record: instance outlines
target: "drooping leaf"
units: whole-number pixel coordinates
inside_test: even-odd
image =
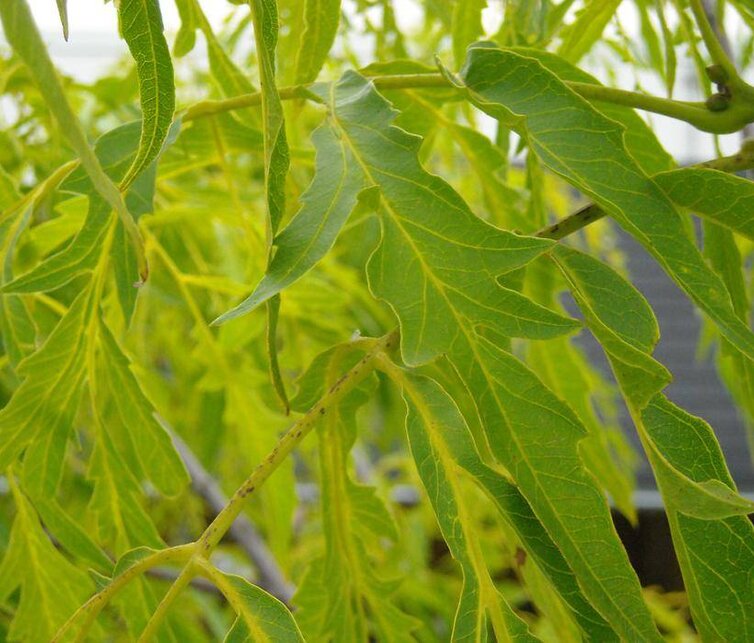
[[[722,282],[707,266],[701,254],[689,237],[681,217],[667,197],[641,169],[625,148],[623,128],[603,115],[536,61],[513,52],[484,46],[471,48],[463,80],[471,98],[481,107],[519,130],[547,166],[594,199],[625,229],[646,247],[668,273],[697,305],[713,319],[727,339],[754,361],[754,335],[735,314]]]
[[[356,410],[368,400],[369,385],[362,385],[325,416],[319,423],[319,454],[321,485],[321,501],[325,542],[325,553],[310,564],[294,598],[297,620],[307,637],[318,640],[365,640],[371,635],[381,640],[392,641],[412,640],[410,633],[419,624],[395,605],[393,597],[399,581],[385,578],[375,568],[374,554],[383,550],[386,541],[396,541],[398,536],[394,521],[373,488],[355,482],[348,472],[349,453],[356,439]],[[301,379],[299,395],[292,402],[294,409],[305,410],[336,382],[341,373],[355,365],[370,345],[370,340],[338,345],[319,355]]]
[[[175,495],[183,489],[188,481],[188,474],[168,434],[156,418],[154,409],[130,369],[130,363],[105,324],[101,322],[99,326],[98,339],[99,352],[98,357],[97,394],[101,393],[103,399],[97,401],[101,412],[106,417],[105,430],[111,431],[111,438],[120,456],[137,479],[145,478],[150,480],[160,491],[168,495]]]
[[[315,81],[326,60],[335,38],[340,18],[341,6],[340,0],[306,0],[304,7],[304,20],[305,26],[297,56],[295,80],[298,84],[310,83]]]
[[[411,452],[444,538],[454,558],[462,569],[463,585],[453,628],[452,640],[486,640],[488,626],[493,630],[496,640],[536,641],[523,621],[516,614],[497,589],[484,562],[477,538],[472,529],[473,519],[459,483],[454,451],[445,441],[449,427],[462,423],[457,408],[437,384],[431,380],[406,374],[399,377],[408,411],[406,423]]]
[[[479,39],[483,32],[482,23],[482,11],[487,7],[487,0],[454,0],[451,22],[451,28],[453,51],[456,64],[460,66],[464,60],[466,49],[470,44]]]
[[[278,234],[274,242],[277,249],[262,280],[249,297],[237,306],[220,317],[217,324],[226,321],[250,311],[299,279],[321,259],[333,245],[337,236],[357,202],[358,195],[365,185],[363,175],[350,150],[328,122],[318,128],[312,136],[317,152],[317,168],[312,182],[302,197],[302,206],[288,226]]]
[[[96,190],[117,214],[128,233],[129,241],[134,247],[141,278],[145,280],[148,274],[141,236],[119,190],[105,173],[91,148],[67,98],[40,34],[35,24],[26,0],[0,5],[0,16],[6,37],[14,50],[28,67],[61,131],[77,154],[85,171],[89,176]],[[143,0],[128,0],[132,5]]]
[[[76,610],[90,592],[91,582],[87,575],[70,562],[57,550],[44,531],[33,507],[15,483],[10,481],[16,508],[16,513],[7,550],[0,565],[0,603],[4,603],[15,589],[20,588],[20,599],[8,633],[8,640],[29,643],[45,643],[49,641],[62,623]]]
[[[157,157],[168,134],[175,108],[175,91],[171,58],[163,32],[162,18],[157,0],[122,0],[118,6],[118,15],[121,33],[136,63],[142,116],[141,132],[138,152],[120,184],[123,191],[130,186],[139,174]]]
[[[67,6],[67,0],[56,0],[57,5],[63,31],[64,38],[67,42],[68,39],[69,31],[68,15]]]
[[[16,370],[23,381],[7,404],[0,412],[0,469],[6,469],[27,446],[24,470],[24,484],[40,494],[54,493],[61,473],[65,448],[78,406],[85,376],[84,361],[88,339],[86,329],[94,305],[92,289],[88,287],[81,292],[40,349],[22,361]]]
[[[659,391],[665,384],[655,377],[655,394],[649,397],[652,389],[640,384],[641,377],[627,377],[624,373],[627,369],[625,356],[643,349],[647,363],[658,336],[649,305],[635,289],[607,266],[593,259],[584,260],[585,256],[571,255],[561,266],[570,273],[572,284],[581,292],[575,297],[584,312],[588,324],[607,352],[653,469],[668,512],[674,543],[690,598],[695,623],[701,634],[714,640],[726,640],[736,627],[739,634],[752,627],[750,613],[751,591],[739,570],[749,567],[754,556],[754,528],[745,514],[753,512],[754,504],[738,495],[713,432],[705,422],[686,413],[668,401]],[[725,592],[725,610],[710,610],[719,592]],[[622,338],[622,345],[607,340],[606,331]],[[720,547],[721,542],[736,542],[732,548]],[[633,346],[634,352],[625,352],[625,346]],[[729,609],[738,610],[733,618]]]
[[[695,517],[686,514],[682,511],[689,508],[686,502],[676,503],[689,486],[676,487],[676,481],[666,475],[663,468],[655,467],[659,487],[666,501],[673,540],[689,596],[694,623],[702,638],[712,640],[747,640],[754,632],[754,598],[750,571],[754,563],[754,527],[748,517],[734,514],[746,511],[730,511],[727,518],[715,520]],[[641,414],[641,421],[662,455],[674,471],[700,487],[714,485],[717,493],[724,493],[728,499],[735,494],[735,486],[725,464],[725,460],[712,430],[705,422],[686,413],[661,396],[657,396]]]
[[[640,593],[639,583],[614,528],[606,500],[585,468],[579,452],[579,442],[586,437],[587,431],[570,408],[549,391],[533,373],[514,357],[483,338],[467,335],[453,347],[451,359],[468,389],[473,391],[490,449],[497,460],[505,467],[573,570],[585,595],[619,635],[627,639],[660,640]],[[566,504],[571,510],[561,511]]]
[[[622,0],[588,0],[578,13],[574,21],[561,30],[562,41],[558,50],[558,54],[570,62],[576,63],[589,51],[600,38],[609,21],[613,18]]]

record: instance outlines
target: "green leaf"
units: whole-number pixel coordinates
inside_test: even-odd
[[[577,303],[585,316],[588,325],[610,358],[618,380],[640,409],[658,392],[665,388],[672,378],[671,374],[659,363],[652,358],[651,354],[659,337],[659,329],[653,313],[643,296],[629,283],[607,265],[586,254],[560,245],[552,255],[561,270]]]
[[[55,499],[42,496],[31,499],[46,528],[62,546],[72,554],[81,558],[96,569],[110,571],[112,567],[112,562],[105,552],[96,544],[80,524],[65,511]]]
[[[406,425],[411,451],[421,479],[434,510],[440,529],[453,557],[462,569],[463,583],[452,634],[452,640],[485,640],[488,626],[492,628],[496,640],[536,641],[525,624],[515,613],[497,589],[486,566],[473,525],[473,517],[459,484],[458,471],[453,447],[445,441],[445,434],[463,422],[456,407],[444,391],[433,380],[403,373],[396,377],[402,386],[408,411]]]
[[[618,640],[616,634],[585,598],[573,572],[563,557],[558,546],[552,540],[517,487],[499,472],[482,462],[465,421],[453,402],[438,384],[426,378],[411,376],[398,371],[391,371],[407,398],[413,396],[417,398],[416,407],[435,412],[435,422],[425,426],[425,432],[437,445],[436,450],[444,456],[444,465],[452,471],[465,472],[490,498],[502,517],[520,540],[527,553],[545,575],[551,586],[561,597],[584,632],[590,639],[604,641]]]
[[[653,175],[654,180],[674,203],[705,219],[725,227],[749,239],[754,241],[754,219],[750,214],[754,205],[754,185],[750,180],[716,170],[705,168],[684,168]]]
[[[53,494],[60,478],[67,439],[72,428],[82,391],[85,376],[84,361],[88,338],[86,327],[94,306],[92,289],[88,288],[81,292],[40,349],[22,361],[16,370],[23,382],[16,390],[8,403],[0,412],[0,470],[4,470],[16,459],[23,449],[27,447],[24,470],[24,483],[37,494]]]
[[[179,58],[184,56],[192,51],[196,43],[197,15],[194,0],[176,0],[176,6],[178,10],[181,22],[179,30],[176,35],[173,47],[173,53],[175,57]]]
[[[331,123],[324,123],[311,136],[317,150],[316,169],[312,182],[301,198],[302,206],[290,223],[275,239],[274,243],[277,249],[263,278],[250,296],[237,306],[220,317],[213,323],[222,323],[246,313],[278,294],[305,274],[330,250],[347,219],[357,202],[358,195],[365,185],[363,174],[344,141],[339,138]]]
[[[303,642],[303,638],[291,614],[284,604],[266,592],[250,583],[242,577],[213,570],[210,579],[216,584],[238,616],[234,624],[225,639],[226,642],[239,643],[246,642],[293,643]]]
[[[751,513],[754,504],[738,495],[713,432],[705,422],[686,413],[668,401],[659,392],[647,400],[648,390],[622,375],[623,365],[619,355],[613,357],[610,346],[605,346],[653,469],[666,505],[675,547],[689,594],[695,623],[702,636],[715,640],[727,640],[734,633],[731,624],[735,622],[739,633],[753,626],[751,618],[751,578],[744,579],[740,569],[750,569],[754,555],[754,527],[743,514]],[[571,275],[579,277],[577,285],[582,294],[576,298],[584,313],[588,324],[602,342],[606,330],[622,338],[625,345],[644,350],[648,360],[657,337],[648,304],[635,290],[608,267],[592,259],[584,263],[583,257],[577,257],[581,270],[570,270],[575,264],[571,261],[565,264]],[[736,542],[732,548],[719,546],[728,542]],[[730,610],[739,610],[732,618]],[[726,605],[721,611],[716,605]]]
[[[97,402],[100,412],[107,420],[104,425],[124,462],[137,479],[147,478],[162,492],[168,495],[174,495],[182,491],[188,481],[188,474],[181,459],[164,427],[157,421],[154,409],[131,371],[129,361],[105,324],[100,322],[98,338],[99,342],[97,380],[96,392],[103,396]]]
[[[648,124],[634,110],[618,104],[600,103],[598,109],[602,114],[624,126],[624,142],[626,149],[646,173],[650,175],[675,168],[676,164],[672,156],[665,150]],[[559,56],[544,50],[524,47],[514,47],[509,50],[524,56],[536,59],[547,69],[553,73],[562,81],[587,83],[600,85],[598,79],[571,64]]]
[[[115,447],[109,434],[102,430],[89,463],[87,475],[94,483],[94,489],[88,507],[94,518],[94,525],[98,540],[109,544],[116,553],[121,553],[139,545],[160,549],[164,544],[153,522],[139,502],[144,493],[141,485],[127,468]]]
[[[295,82],[300,85],[315,81],[325,62],[336,36],[341,12],[341,0],[306,0],[304,7],[304,20],[305,26],[297,56]]]
[[[499,463],[505,467],[573,570],[585,595],[621,637],[631,640],[660,640],[640,593],[640,586],[614,528],[607,503],[582,461],[579,444],[588,433],[570,408],[550,392],[533,373],[516,359],[484,338],[467,337],[465,342],[457,343],[450,358],[469,391],[473,391],[490,449]]]
[[[39,88],[63,135],[77,154],[84,169],[91,179],[96,190],[110,205],[117,214],[127,231],[131,243],[135,248],[139,273],[142,279],[146,279],[148,272],[140,234],[133,218],[127,207],[119,190],[105,173],[93,152],[64,92],[56,71],[33,19],[26,0],[18,0],[17,2],[0,4],[0,19],[3,25],[5,35],[10,44],[29,69]],[[141,0],[127,0],[132,4]]]
[[[7,549],[0,565],[0,603],[4,603],[16,589],[20,588],[20,599],[8,633],[8,640],[29,643],[45,643],[51,640],[58,628],[86,598],[92,585],[87,575],[67,560],[54,546],[43,529],[33,507],[11,479],[11,487],[16,506],[16,513]]]
[[[754,335],[736,315],[721,280],[709,268],[688,234],[680,215],[662,191],[648,178],[625,148],[623,128],[599,112],[536,61],[510,51],[477,46],[470,51],[463,79],[471,97],[479,106],[518,129],[546,165],[592,198],[649,250],[666,271],[697,305],[713,319],[727,339],[754,361]]]
[[[277,231],[281,220],[285,212],[285,181],[289,166],[289,153],[286,139],[284,113],[276,85],[275,70],[275,52],[278,36],[278,21],[276,0],[248,0],[252,10],[257,55],[259,59],[264,125],[265,171],[265,184],[269,225],[273,238]]]
[[[588,0],[578,13],[575,20],[561,30],[562,41],[557,53],[562,57],[571,62],[576,63],[590,50],[600,38],[608,23],[612,19],[621,3],[621,0]]]
[[[96,266],[104,248],[108,247],[106,240],[112,219],[110,205],[94,192],[90,198],[89,211],[83,226],[68,246],[36,266],[30,271],[14,279],[0,288],[1,293],[20,293],[43,292],[53,290],[69,282],[86,271],[92,270]]]
[[[63,31],[64,38],[67,42],[69,33],[68,13],[67,8],[67,0],[56,0],[57,5],[62,27]]]
[[[451,22],[451,30],[453,50],[455,61],[458,66],[463,63],[467,47],[483,34],[482,21],[482,11],[487,7],[487,0],[454,0]]]
[[[121,33],[136,63],[142,116],[141,132],[138,152],[120,184],[123,191],[130,186],[138,175],[157,157],[168,134],[175,108],[175,92],[172,63],[167,43],[164,37],[161,13],[157,0],[121,0],[118,6],[118,16]]]
[[[576,322],[561,316],[498,284],[498,275],[522,266],[552,246],[545,240],[520,236],[497,229],[474,216],[460,196],[442,179],[429,173],[420,165],[417,155],[421,140],[390,124],[396,114],[368,81],[354,72],[348,72],[334,87],[330,107],[334,124],[359,165],[369,186],[379,188],[382,241],[368,262],[368,274],[371,291],[391,304],[401,322],[401,346],[404,359],[410,365],[423,363],[447,351],[468,325],[485,324],[505,335],[544,338],[566,333],[576,327]]]
[[[745,640],[754,635],[754,597],[751,574],[754,564],[754,527],[749,518],[740,515],[718,520],[709,520],[685,515],[682,511],[689,508],[687,499],[679,497],[683,490],[675,487],[675,481],[664,474],[663,469],[656,469],[659,486],[666,500],[673,539],[689,597],[695,626],[703,640]],[[712,485],[718,494],[724,487],[727,500],[735,493],[735,487],[725,464],[725,460],[712,430],[705,422],[686,413],[661,396],[657,396],[642,413],[641,422],[671,467],[687,479],[709,490]],[[681,498],[681,507],[674,503]]]
[[[356,438],[356,410],[369,399],[370,386],[362,384],[326,415],[319,424],[319,452],[321,501],[325,550],[322,556],[312,561],[294,598],[294,603],[298,606],[297,621],[308,638],[315,640],[348,641],[366,640],[371,635],[379,640],[392,641],[413,640],[409,634],[419,624],[397,607],[393,598],[398,582],[384,578],[377,570],[379,555],[384,551],[386,541],[396,542],[398,535],[393,518],[371,487],[356,483],[348,473],[349,455]],[[354,366],[370,347],[371,341],[362,341],[336,345],[319,355],[301,378],[299,395],[294,399],[294,408],[309,408],[309,398],[320,399],[322,392],[334,385],[341,373]]]

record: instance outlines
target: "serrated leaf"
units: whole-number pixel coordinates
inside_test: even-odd
[[[447,467],[450,461],[458,472],[463,471],[488,495],[506,522],[520,540],[523,546],[545,575],[551,586],[559,595],[568,607],[581,628],[590,640],[609,641],[617,640],[617,635],[589,603],[584,596],[573,572],[564,559],[558,547],[551,539],[516,486],[499,472],[482,462],[464,418],[444,391],[435,383],[427,379],[399,375],[396,379],[404,390],[404,395],[428,396],[429,409],[436,408],[441,412],[442,420],[434,423],[427,430],[432,439],[445,446],[443,450]],[[424,383],[419,387],[415,386],[416,381]]]
[[[157,157],[168,134],[175,108],[175,92],[172,63],[167,43],[164,37],[162,18],[157,0],[122,0],[118,5],[118,16],[121,33],[136,63],[142,117],[141,132],[138,152],[120,184],[122,191],[130,186],[138,175]]]
[[[105,242],[112,220],[110,216],[112,208],[97,193],[91,193],[88,213],[83,226],[66,248],[51,256],[28,272],[14,279],[0,288],[1,293],[26,293],[50,291],[64,285],[85,272],[93,269],[97,264],[103,248],[108,246]]]
[[[623,128],[603,115],[536,61],[513,52],[489,47],[473,47],[470,51],[463,79],[472,100],[495,116],[507,120],[525,136],[531,147],[548,167],[595,200],[628,232],[643,244],[696,305],[713,319],[727,339],[754,361],[754,335],[736,315],[721,280],[709,268],[688,234],[682,219],[673,205],[625,149]]]
[[[639,292],[616,272],[600,261],[566,246],[559,246],[552,256],[564,275],[574,298],[584,314],[590,328],[611,360],[618,379],[624,390],[628,392],[640,409],[658,392],[665,388],[672,378],[671,374],[658,362],[650,356],[659,337],[659,329],[653,313],[647,302]]]
[[[18,456],[28,446],[24,469],[24,483],[38,493],[54,493],[61,473],[66,442],[72,428],[82,391],[85,374],[84,361],[88,338],[85,328],[94,306],[92,291],[88,288],[79,294],[65,315],[58,323],[41,348],[20,363],[17,370],[19,376],[23,381],[4,408],[0,412],[0,470],[7,468]]]
[[[469,390],[473,392],[491,451],[499,463],[506,468],[535,513],[558,546],[579,580],[579,585],[592,604],[621,636],[630,640],[660,640],[640,593],[639,583],[615,531],[606,500],[585,468],[579,452],[579,442],[587,435],[587,431],[571,409],[550,392],[532,372],[515,358],[484,338],[467,335],[464,342],[456,343],[450,358]]]
[[[105,424],[118,451],[136,479],[147,478],[162,492],[168,495],[175,495],[183,489],[189,480],[187,471],[167,432],[155,417],[155,411],[130,369],[130,362],[105,324],[101,322],[99,326],[98,347],[97,391],[103,398],[97,401],[101,412],[108,420]]]
[[[461,197],[442,179],[427,172],[420,164],[417,156],[420,139],[390,124],[395,113],[370,82],[354,72],[347,72],[335,86],[329,99],[333,123],[361,168],[368,185],[379,189],[382,241],[368,262],[369,286],[375,294],[391,304],[401,323],[401,346],[404,359],[410,365],[422,363],[448,351],[466,324],[485,324],[508,336],[551,337],[571,331],[577,323],[536,304],[518,293],[500,286],[496,280],[499,275],[524,265],[551,247],[545,240],[519,236],[496,228],[475,217]]]
[[[368,385],[362,384],[326,415],[319,423],[319,456],[321,487],[321,502],[325,550],[322,556],[312,561],[293,600],[298,607],[297,621],[308,638],[327,641],[366,640],[371,635],[379,640],[392,641],[412,640],[409,634],[418,624],[396,606],[393,597],[397,583],[386,580],[374,568],[374,551],[380,552],[384,546],[384,539],[397,540],[398,536],[392,517],[372,488],[355,482],[348,473],[349,454],[356,438],[356,410],[368,400]],[[310,397],[320,398],[322,388],[329,389],[343,372],[354,365],[363,355],[363,350],[371,346],[369,341],[339,344],[319,355],[301,379],[300,393],[293,404],[306,406]]]
[[[484,561],[473,527],[472,515],[459,484],[454,449],[444,440],[449,428],[462,422],[458,410],[444,391],[430,379],[403,373],[399,377],[408,411],[406,425],[411,452],[446,543],[463,573],[463,585],[453,629],[452,639],[457,641],[486,640],[488,626],[494,632],[495,640],[536,641],[526,625],[516,614],[496,588]]]
[[[46,535],[32,506],[14,482],[10,482],[16,506],[16,513],[7,550],[0,566],[0,603],[4,602],[16,588],[20,588],[20,600],[8,632],[8,640],[29,643],[45,643],[49,641],[62,623],[71,615],[87,596],[92,585],[87,575],[70,563],[55,547]]]
[[[743,514],[750,513],[754,505],[738,495],[713,432],[705,422],[689,415],[668,401],[659,393],[647,400],[647,390],[622,377],[620,359],[610,359],[653,469],[668,512],[674,543],[690,598],[694,620],[702,636],[717,640],[725,640],[734,634],[730,623],[736,622],[739,633],[754,626],[751,617],[751,580],[744,581],[738,570],[750,567],[754,552],[754,527]],[[590,291],[579,303],[600,301],[600,306],[593,305],[585,313],[588,323],[599,338],[602,331],[597,324],[645,350],[648,360],[658,334],[647,321],[651,311],[645,300],[613,271],[595,260],[591,260],[591,270],[599,276],[578,281],[582,292]],[[724,604],[741,611],[732,620],[729,609],[719,610],[714,608],[720,598],[719,592],[725,592]],[[733,548],[720,547],[720,542],[737,542]]]
[[[304,20],[305,26],[297,56],[295,82],[299,84],[305,84],[315,81],[326,60],[335,39],[340,18],[341,6],[340,0],[306,0],[304,7]]]
[[[705,219],[725,227],[749,239],[754,241],[754,218],[751,214],[754,203],[754,185],[750,180],[731,174],[708,168],[684,168],[657,174],[652,178],[674,203]]]

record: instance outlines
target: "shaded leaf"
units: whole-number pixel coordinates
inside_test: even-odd
[[[337,32],[340,16],[340,0],[306,0],[304,7],[304,20],[305,26],[297,56],[295,82],[299,84],[309,83],[315,81],[327,58]]]

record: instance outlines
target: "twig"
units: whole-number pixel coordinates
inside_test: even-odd
[[[287,581],[274,556],[257,530],[247,517],[241,513],[230,528],[229,533],[236,542],[241,547],[258,570],[259,577],[255,583],[287,604],[289,602],[296,588]],[[175,445],[189,472],[194,490],[215,514],[219,514],[230,500],[223,492],[218,483],[204,467],[185,442],[160,418],[161,422],[171,435]]]

